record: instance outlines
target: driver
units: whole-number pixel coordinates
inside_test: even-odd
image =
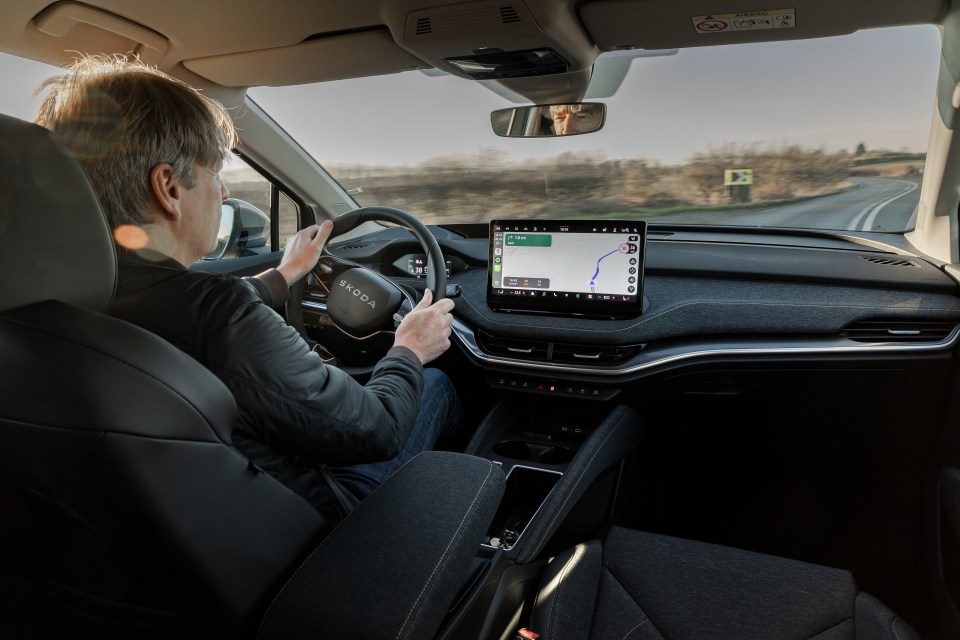
[[[599,129],[603,119],[603,111],[601,106],[597,104],[560,104],[550,106],[549,111],[554,133],[558,135],[567,135],[591,132]]]
[[[463,414],[451,382],[438,368],[422,368],[448,349],[454,303],[448,298],[432,303],[430,290],[396,329],[394,345],[379,362],[365,386],[341,370],[326,365],[273,308],[285,302],[291,284],[304,277],[316,263],[333,227],[330,220],[301,230],[288,242],[279,266],[251,278],[188,270],[189,266],[214,249],[226,189],[217,173],[238,139],[225,107],[185,84],[138,61],[118,57],[94,56],[78,59],[64,74],[48,79],[37,89],[44,94],[36,121],[57,133],[83,164],[106,213],[117,246],[118,282],[110,313],[156,333],[200,361],[231,389],[239,408],[233,435],[234,446],[254,463],[314,505],[330,526],[415,454],[434,447],[441,436],[451,436]]]

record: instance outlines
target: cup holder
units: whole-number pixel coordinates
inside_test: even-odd
[[[534,444],[517,440],[505,440],[494,445],[493,450],[497,455],[514,460],[527,461],[535,461],[547,464],[564,464],[569,462],[573,459],[574,453],[572,449],[562,446]]]
[[[496,444],[493,449],[496,454],[508,458],[519,460],[531,460],[535,455],[534,447],[528,443],[522,441],[512,440],[507,440]]]
[[[574,451],[566,447],[552,446],[547,448],[538,455],[537,461],[547,464],[564,464],[568,463],[573,459]]]

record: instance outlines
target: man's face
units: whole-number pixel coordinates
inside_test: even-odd
[[[191,248],[191,255],[197,260],[213,251],[216,247],[223,202],[229,197],[229,192],[222,182],[218,172],[210,168],[197,165],[195,169],[196,187],[185,191],[184,198],[183,212],[185,219],[184,230],[189,235],[181,240]]]
[[[593,107],[584,107],[577,111],[573,106],[562,106],[552,111],[554,132],[558,135],[565,135],[593,131],[599,127],[602,116],[601,110]]]

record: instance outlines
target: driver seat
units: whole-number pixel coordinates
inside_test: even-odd
[[[212,623],[203,612],[213,612],[231,628],[251,627],[250,615],[259,610],[317,540],[322,521],[309,504],[257,469],[229,445],[237,406],[228,390],[199,363],[153,334],[104,314],[114,293],[117,269],[110,229],[81,167],[46,129],[0,115],[0,233],[5,249],[0,254],[0,350],[4,355],[0,381],[0,519],[4,522],[0,547],[11,555],[5,564],[20,567],[80,619],[130,620],[148,627],[203,627]]]
[[[13,619],[29,637],[254,637],[268,609],[270,628],[294,629],[301,605],[335,616],[362,616],[379,631],[366,637],[405,637],[437,628],[470,564],[503,490],[502,473],[477,457],[441,452],[421,455],[398,472],[325,539],[320,516],[307,502],[253,465],[230,445],[237,408],[228,389],[200,364],[156,335],[106,314],[118,276],[113,243],[105,217],[80,165],[47,129],[0,114],[0,354],[0,523],[0,592],[9,593],[23,585],[49,597],[0,615],[5,636]],[[363,544],[379,545],[385,536],[410,553],[365,561]],[[379,594],[393,605],[388,611],[366,612],[357,594]],[[331,558],[351,561],[339,566]]]

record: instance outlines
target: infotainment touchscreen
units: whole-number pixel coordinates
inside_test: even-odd
[[[598,317],[632,317],[641,314],[646,230],[645,220],[495,220],[490,222],[487,297],[488,306],[495,310],[537,313],[576,314]]]

